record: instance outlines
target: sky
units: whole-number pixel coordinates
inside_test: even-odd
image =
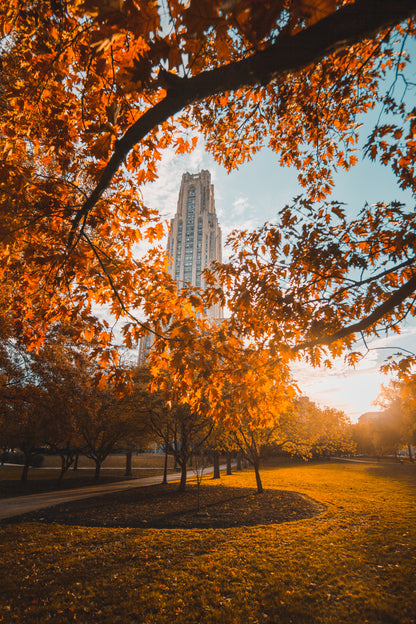
[[[301,192],[295,170],[280,167],[277,156],[268,149],[263,149],[249,162],[228,174],[225,169],[216,163],[200,142],[193,153],[179,156],[170,151],[165,151],[159,167],[159,180],[144,186],[143,198],[150,208],[156,208],[169,221],[175,214],[181,178],[184,172],[197,173],[202,169],[209,169],[214,187],[216,210],[225,243],[227,236],[234,228],[253,229],[268,221],[273,221],[279,210]],[[380,373],[380,366],[386,356],[395,353],[399,347],[416,351],[416,324],[403,326],[401,335],[375,340],[370,344],[371,350],[354,369],[348,368],[342,358],[335,361],[331,370],[298,365],[292,370],[301,392],[320,405],[342,409],[354,423],[362,413],[379,409],[373,403],[380,392],[382,383],[387,384],[390,378]],[[347,203],[354,210],[364,205],[365,201],[372,203],[382,200],[407,199],[398,191],[394,176],[389,169],[377,167],[365,160],[347,174],[337,174],[333,198]],[[223,258],[228,255],[225,247]]]

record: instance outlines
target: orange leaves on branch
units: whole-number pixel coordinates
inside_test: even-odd
[[[375,335],[382,327],[389,327],[394,331],[399,326],[395,320],[414,313],[411,303],[413,292],[407,285],[412,278],[416,245],[414,213],[398,203],[382,204],[364,208],[356,219],[347,219],[345,207],[334,202],[324,204],[318,209],[312,202],[299,199],[297,203],[281,212],[280,221],[274,227],[267,224],[256,232],[233,235],[232,240],[234,253],[228,265],[216,268],[218,279],[228,290],[227,306],[232,310],[231,321],[237,330],[258,343],[268,340],[273,354],[290,360],[302,352],[315,366],[323,363],[326,352],[335,357],[353,346],[356,330],[368,336]],[[350,362],[354,362],[358,356],[352,354]],[[280,232],[275,238],[274,231]]]
[[[124,4],[124,0],[103,0],[99,1],[95,0],[84,0],[81,4],[81,9],[84,11],[86,15],[103,19],[116,13],[120,12]]]
[[[235,336],[246,335],[255,342],[264,340],[277,357],[313,335],[339,331],[345,317],[353,322],[404,285],[414,267],[397,268],[414,254],[413,218],[398,206],[377,206],[349,225],[339,204],[315,206],[310,200],[323,202],[333,188],[333,168],[354,166],[358,136],[357,117],[372,108],[379,99],[379,84],[389,69],[405,72],[405,55],[400,58],[383,34],[374,36],[379,24],[357,42],[356,31],[362,26],[356,16],[334,48],[319,48],[334,31],[324,25],[332,22],[338,29],[360,3],[344,3],[337,12],[331,0],[263,1],[169,0],[169,17],[161,28],[162,11],[157,1],[120,0],[50,3],[35,0],[1,4],[0,25],[7,37],[2,52],[0,107],[0,203],[3,207],[1,226],[0,272],[6,284],[13,287],[7,309],[27,341],[36,344],[48,325],[60,319],[90,318],[93,304],[109,304],[116,319],[131,319],[132,310],[141,306],[152,316],[152,328],[164,335],[170,322],[172,341],[184,340],[188,353],[175,352],[175,365],[191,386],[198,363],[201,379],[209,378],[210,369],[224,371],[227,339],[237,354],[248,355]],[[251,158],[263,145],[269,145],[282,165],[296,166],[308,197],[281,212],[278,225],[252,235],[245,233],[234,238],[235,264],[221,269],[221,285],[215,275],[205,276],[211,289],[202,297],[198,291],[178,294],[176,286],[166,275],[165,261],[156,250],[139,263],[134,255],[136,242],[144,238],[157,243],[165,233],[141,200],[139,187],[155,179],[162,151],[170,146],[180,154],[193,150],[199,130],[216,160],[230,169]],[[403,188],[415,189],[415,114],[386,99],[387,110],[402,117],[400,123],[389,123],[369,138],[368,155],[392,166]],[[212,340],[206,336],[211,330],[197,316],[203,306],[225,298],[222,285],[235,312],[231,331]],[[380,278],[373,286],[350,275],[370,267]],[[141,332],[130,327],[124,334],[129,347]],[[386,11],[405,4],[405,0],[390,3],[380,0]],[[312,57],[304,56],[311,44],[318,46]],[[223,388],[220,382],[212,391],[219,398]],[[305,36],[297,48],[295,31]],[[247,381],[255,379],[254,373],[246,371]],[[414,26],[408,22],[409,36],[414,34]],[[328,55],[338,45],[343,51]],[[198,401],[202,411],[201,382]],[[208,349],[215,354],[204,361]],[[105,335],[103,326],[94,335]]]
[[[187,30],[187,33],[190,38],[199,39],[203,38],[205,31],[212,27],[212,26],[218,18],[219,11],[218,6],[219,2],[208,0],[190,0],[189,5],[185,10],[183,16],[183,23]]]
[[[165,228],[163,223],[158,223],[154,226],[152,226],[146,229],[145,236],[146,239],[151,243],[157,240],[158,240],[162,239],[166,232],[165,233]]]
[[[92,155],[99,159],[106,159],[110,152],[112,145],[112,134],[109,132],[107,132],[102,135],[96,140],[94,142],[91,147],[91,151]]]
[[[191,153],[196,146],[198,141],[198,137],[193,137],[191,142],[178,136],[174,143],[175,149],[175,153],[178,154]]]

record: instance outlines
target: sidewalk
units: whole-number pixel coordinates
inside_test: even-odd
[[[22,514],[68,502],[90,498],[124,490],[139,487],[162,483],[162,475],[156,476],[126,481],[109,483],[100,485],[100,484],[62,491],[57,491],[45,493],[28,495],[4,499],[0,499],[0,520],[14,517]],[[180,473],[168,474],[168,482],[180,480]],[[188,479],[196,476],[196,472],[190,469],[187,474]],[[204,470],[204,475],[212,473],[214,468],[210,467]],[[225,466],[220,466],[221,470],[225,469]]]

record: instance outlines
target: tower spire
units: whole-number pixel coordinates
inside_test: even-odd
[[[167,251],[171,259],[170,270],[179,287],[189,285],[201,288],[205,287],[202,271],[214,261],[222,261],[222,236],[215,209],[214,188],[211,182],[211,176],[209,171],[203,170],[198,174],[183,173],[178,200],[176,216],[171,220],[170,232],[167,245]],[[222,318],[222,308],[218,305],[209,310],[207,316],[215,318]]]

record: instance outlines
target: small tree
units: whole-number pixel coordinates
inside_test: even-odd
[[[180,485],[179,489],[185,492],[187,476],[187,468],[190,458],[199,454],[211,435],[214,428],[214,424],[212,420],[203,415],[202,416],[191,411],[187,404],[173,406],[169,413],[169,446],[170,450],[180,467],[181,471]]]

